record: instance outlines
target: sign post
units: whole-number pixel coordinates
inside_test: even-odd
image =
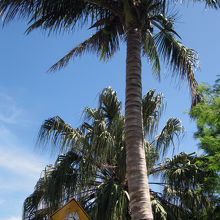
[[[51,220],[91,220],[91,219],[80,205],[75,199],[73,199],[71,200],[61,208],[55,212],[51,215]]]

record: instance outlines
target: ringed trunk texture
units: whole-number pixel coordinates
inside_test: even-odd
[[[125,118],[126,151],[127,153],[126,158],[126,162],[128,183],[128,187],[130,198],[130,206],[131,210],[132,220],[151,220],[153,219],[148,182],[147,170],[146,163],[145,152],[143,143],[143,139],[142,104],[142,93],[141,70],[141,35],[140,31],[136,28],[132,28],[128,30],[127,39],[127,47],[126,70],[126,95]]]

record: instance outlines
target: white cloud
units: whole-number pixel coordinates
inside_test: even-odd
[[[4,220],[21,220],[21,218],[18,217],[9,217],[10,218],[4,219]],[[3,219],[2,220],[3,220]]]
[[[3,147],[4,145],[6,150],[9,146],[13,146],[16,141],[17,143],[16,137],[6,126],[0,125],[0,146],[2,146]]]
[[[40,158],[34,155],[23,150],[23,147],[19,146],[18,140],[15,135],[13,135],[9,129],[4,126],[0,126],[0,167],[3,167],[8,169],[15,173],[31,177],[38,175],[39,177],[39,174],[42,168],[43,167],[39,165],[39,160]]]
[[[11,170],[13,172],[22,175],[31,177],[35,177],[37,174],[39,177],[39,174],[42,168],[43,167],[39,166],[39,162],[34,156],[14,150],[10,150],[3,148],[0,145],[0,166]]]
[[[27,121],[28,113],[15,102],[15,99],[2,92],[0,87],[0,174],[0,198],[0,220],[22,220],[19,218],[22,208],[22,204],[24,200],[33,190],[36,183],[39,178],[42,171],[49,160],[46,156],[40,155],[36,152],[33,152],[33,147],[34,143],[27,143],[23,132],[24,131],[19,128],[24,125],[26,126],[21,129],[29,129],[32,124],[28,119]]]
[[[0,170],[1,174],[0,179],[0,190],[19,191],[23,190],[28,191],[33,190],[33,188],[40,176],[41,172],[48,163],[47,159],[41,155],[37,154],[32,151],[28,152],[26,147],[20,145],[17,137],[5,126],[0,126]]]
[[[16,103],[13,99],[13,98],[2,92],[0,92],[0,107],[1,105],[0,112],[0,121],[4,122],[5,123],[13,124],[17,123],[22,112],[22,109],[18,107]]]

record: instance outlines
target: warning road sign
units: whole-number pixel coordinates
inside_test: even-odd
[[[90,218],[84,210],[80,205],[75,199],[70,200],[68,203],[51,215],[51,220],[91,220]]]

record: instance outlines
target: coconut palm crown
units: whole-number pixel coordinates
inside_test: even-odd
[[[86,108],[84,112],[85,120],[79,128],[73,128],[57,116],[49,119],[44,122],[39,133],[39,140],[41,144],[51,144],[57,146],[64,154],[59,155],[55,164],[47,166],[43,172],[41,177],[36,185],[35,190],[24,202],[24,220],[47,219],[57,209],[67,202],[72,198],[76,198],[94,220],[118,220],[131,219],[131,211],[129,205],[128,181],[126,175],[125,119],[120,110],[121,104],[117,99],[116,92],[107,87],[100,95],[98,108]],[[179,119],[175,118],[168,119],[165,125],[159,134],[155,136],[161,114],[163,110],[163,96],[160,94],[155,94],[155,90],[150,90],[143,99],[143,108],[145,137],[148,137],[149,142],[145,140],[144,144],[149,176],[157,176],[157,178],[150,178],[151,205],[153,209],[154,219],[168,219],[172,220],[199,219],[199,215],[202,210],[208,209],[209,203],[207,192],[199,191],[199,187],[203,182],[204,178],[211,176],[211,172],[206,172],[202,167],[196,164],[196,157],[195,153],[189,154],[181,153],[170,159],[164,157],[168,149],[174,146],[175,139],[184,132]],[[154,187],[155,185],[160,186],[160,190]]]
[[[33,29],[40,28],[52,32],[63,32],[85,27],[93,30],[93,35],[73,49],[50,68],[51,71],[63,68],[69,63],[70,59],[81,55],[85,52],[93,52],[103,59],[108,59],[112,57],[119,48],[120,40],[124,41],[128,41],[128,31],[137,28],[141,31],[141,50],[147,57],[152,64],[154,73],[160,78],[160,57],[166,61],[171,70],[175,73],[179,73],[182,78],[187,78],[192,89],[193,101],[196,101],[196,91],[194,90],[196,83],[193,73],[193,67],[197,67],[197,55],[194,50],[186,48],[176,37],[181,39],[179,35],[174,31],[175,18],[170,15],[167,1],[163,0],[60,0],[51,1],[27,0],[0,0],[0,17],[2,17],[4,24],[17,17],[26,18],[29,22],[29,26],[26,33],[30,33]],[[209,7],[218,9],[220,5],[220,1],[210,0],[212,1],[204,0],[203,2]]]
[[[128,186],[130,195],[130,205],[133,220],[149,220],[153,218],[151,209],[149,189],[147,177],[145,154],[144,150],[142,116],[142,93],[141,70],[141,54],[147,57],[152,64],[154,73],[160,78],[160,66],[159,57],[163,58],[172,71],[183,78],[188,80],[191,89],[193,105],[197,102],[199,97],[195,89],[197,84],[194,78],[194,69],[197,65],[197,57],[195,52],[191,49],[186,48],[176,37],[180,38],[174,29],[174,18],[169,16],[168,2],[165,0],[52,0],[0,0],[0,15],[4,20],[5,23],[17,17],[16,16],[28,19],[30,25],[26,32],[28,33],[37,28],[41,28],[50,31],[66,31],[84,27],[94,30],[94,34],[89,38],[73,49],[54,65],[50,69],[56,70],[66,66],[71,58],[82,55],[85,52],[95,52],[104,60],[112,57],[119,48],[120,40],[125,41],[127,45],[126,66],[126,96],[125,119],[126,153]],[[214,8],[219,8],[219,0],[205,0],[204,3],[208,6]]]

